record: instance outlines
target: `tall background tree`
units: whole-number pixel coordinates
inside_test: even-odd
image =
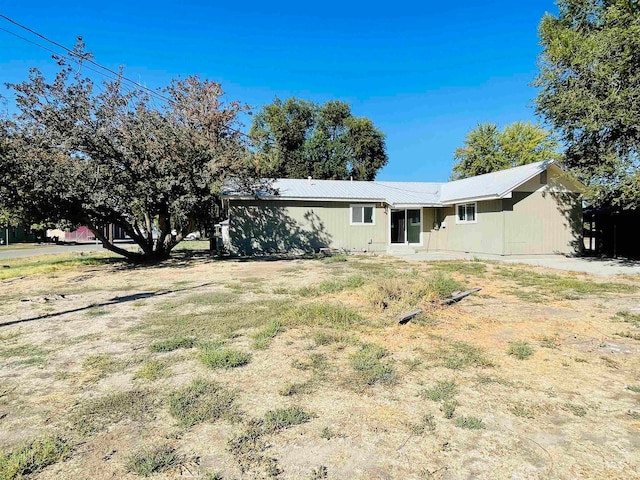
[[[453,168],[452,179],[461,179],[549,159],[558,159],[562,156],[558,152],[559,144],[551,133],[543,128],[526,122],[516,122],[505,127],[501,132],[494,123],[480,124],[468,133],[463,146],[457,149],[454,154],[456,161]]]
[[[540,63],[540,72],[535,83],[540,89],[536,102],[538,112],[559,132],[567,148],[565,162],[581,180],[591,187],[592,200],[596,204],[610,204],[625,208],[640,208],[640,3],[636,0],[560,0],[558,4],[559,12],[557,16],[546,14],[540,24],[539,33],[543,50]]]
[[[101,88],[83,74],[82,64],[90,57],[79,42],[72,57],[76,64],[61,62],[61,70],[50,84],[37,69],[32,69],[28,80],[11,86],[15,92],[18,112],[13,119],[3,122],[4,149],[0,181],[0,202],[29,222],[68,222],[74,225],[87,225],[108,249],[134,260],[166,258],[187,233],[206,226],[214,220],[218,199],[217,190],[226,175],[243,176],[247,150],[238,128],[238,114],[246,108],[238,102],[223,103],[221,85],[191,77],[173,83],[162,91],[162,98],[140,90],[126,90],[121,78],[104,83]],[[141,253],[126,250],[106,239],[101,226],[114,224],[122,228],[140,247]]]
[[[307,101],[290,98],[284,101],[277,99],[255,115],[250,132],[255,149],[255,165],[260,175],[267,177],[296,178],[305,178],[309,176],[321,179],[336,179],[373,180],[378,172],[388,161],[383,133],[378,130],[370,119],[353,116],[347,103],[338,101],[330,101],[320,105]]]

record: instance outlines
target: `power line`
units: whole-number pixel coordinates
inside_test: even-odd
[[[26,26],[19,23],[3,14],[0,13],[1,18],[61,49],[68,53],[68,56],[58,52],[4,28],[0,28],[0,30],[49,52],[59,58],[71,61],[89,70],[99,74],[113,81],[122,80],[129,82],[138,88],[148,92],[151,96],[161,100],[173,106],[177,105],[175,101],[170,98],[163,95],[158,92],[143,85],[109,68],[104,66],[93,60],[89,56],[81,55],[77,52],[71,49]],[[230,127],[226,127],[227,130],[250,139],[249,135],[237,129]],[[87,62],[103,70],[101,71],[88,66],[83,62]],[[120,87],[125,88],[122,82]]]
[[[77,52],[71,49],[26,26],[21,24],[10,18],[0,13],[0,17],[24,30],[28,32],[65,51],[73,57],[78,57],[81,61],[85,61],[115,76],[119,79],[126,81],[147,92],[171,104],[174,104],[173,100],[125,76],[120,73],[100,64],[92,59],[87,55],[81,55]],[[30,43],[35,44],[27,39],[23,39]],[[56,51],[54,54],[59,55]]]
[[[3,31],[17,38],[29,43],[42,49],[54,55],[55,57],[71,61],[79,65],[82,63],[77,59],[68,57],[58,52],[48,48],[38,43],[28,39],[9,30],[0,27],[0,31]],[[87,69],[94,72],[104,76],[112,80],[117,80],[116,78],[108,75],[98,70],[85,65],[82,65]]]

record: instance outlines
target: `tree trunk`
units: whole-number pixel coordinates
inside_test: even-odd
[[[136,252],[132,252],[122,248],[116,246],[105,236],[101,230],[94,225],[88,223],[88,227],[95,236],[97,238],[102,242],[102,244],[106,249],[123,256],[131,261],[140,261],[143,257],[142,255]]]

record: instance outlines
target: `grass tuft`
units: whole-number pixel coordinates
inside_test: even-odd
[[[326,258],[322,260],[324,264],[328,264],[337,263],[347,262],[347,256],[345,255],[334,255]]]
[[[446,368],[456,370],[460,370],[469,367],[481,367],[479,368],[493,367],[494,363],[486,357],[483,349],[465,342],[457,341],[446,345],[442,345],[434,352],[427,355],[431,358],[438,361]]]
[[[534,352],[533,348],[525,341],[515,341],[509,343],[507,350],[508,355],[514,356],[520,360],[526,359],[532,356]]]
[[[378,383],[388,385],[395,383],[397,379],[396,372],[391,360],[388,357],[388,351],[382,347],[374,344],[365,344],[355,353],[351,355],[350,359],[352,368],[356,371],[356,385],[363,385],[370,386]]]
[[[236,393],[225,389],[215,382],[198,379],[189,385],[175,391],[169,395],[168,402],[170,414],[177,419],[183,427],[190,427],[198,423],[224,418],[230,421],[235,421],[239,419],[240,413],[235,403]]]
[[[287,323],[298,326],[301,325],[329,327],[339,329],[347,329],[364,322],[363,318],[356,312],[339,303],[315,302],[314,303],[304,304],[293,308],[286,313],[284,318]]]
[[[437,402],[453,399],[457,393],[457,384],[453,381],[444,380],[442,381],[438,381],[436,385],[431,388],[424,389],[420,392],[420,396],[425,399],[428,399],[432,401]]]
[[[152,398],[149,393],[137,390],[111,393],[95,399],[90,400],[79,406],[72,414],[72,420],[76,429],[83,434],[96,432],[105,428],[109,425],[114,424],[126,419],[143,422],[152,418],[155,411],[156,403]]]
[[[127,471],[136,474],[140,476],[147,477],[153,474],[163,472],[177,466],[181,460],[175,449],[168,445],[159,445],[145,448],[134,453],[127,458],[125,465]]]
[[[155,353],[159,353],[170,352],[179,349],[185,349],[194,348],[196,341],[194,337],[173,337],[168,339],[151,344],[149,348],[151,352]]]
[[[142,379],[150,381],[154,381],[167,376],[171,372],[166,362],[159,360],[152,359],[144,362],[138,371],[134,374],[133,379]]]
[[[71,449],[69,442],[65,439],[59,436],[54,436],[33,440],[20,448],[4,453],[0,453],[0,479],[5,480],[18,480],[36,474],[48,466],[64,460],[69,456]]]
[[[277,432],[291,427],[297,425],[309,422],[314,416],[298,406],[292,406],[292,407],[268,411],[265,415],[264,420],[264,427],[267,432]]]
[[[291,396],[308,393],[312,392],[313,385],[313,381],[297,382],[288,383],[279,389],[278,393],[282,396]]]
[[[456,426],[461,428],[477,430],[486,428],[486,426],[481,419],[471,416],[468,417],[462,416],[456,418],[454,422]]]
[[[373,307],[383,310],[390,308],[395,310],[419,306],[449,296],[454,291],[462,289],[461,285],[449,275],[437,271],[427,276],[416,274],[382,278],[371,284],[366,293],[366,298]]]
[[[259,349],[263,349],[267,347],[273,338],[274,338],[285,330],[281,322],[277,320],[273,320],[262,329],[253,336],[253,344],[254,348]]]
[[[228,369],[240,367],[248,364],[252,358],[251,354],[229,348],[223,347],[215,343],[207,343],[200,346],[201,351],[199,357],[202,363],[207,366],[213,368],[223,368]]]

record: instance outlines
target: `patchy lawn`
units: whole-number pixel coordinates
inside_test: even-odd
[[[110,256],[12,260],[0,288],[0,479],[117,478],[310,479],[639,478],[640,470],[640,279],[628,276],[606,279],[500,263],[476,261],[413,263],[387,257],[342,256],[321,260],[242,261],[210,259],[198,253],[181,252],[163,265],[132,267]],[[439,307],[439,300],[455,291],[478,286],[483,290],[450,307]],[[405,325],[397,325],[395,315],[418,308],[424,312]]]

